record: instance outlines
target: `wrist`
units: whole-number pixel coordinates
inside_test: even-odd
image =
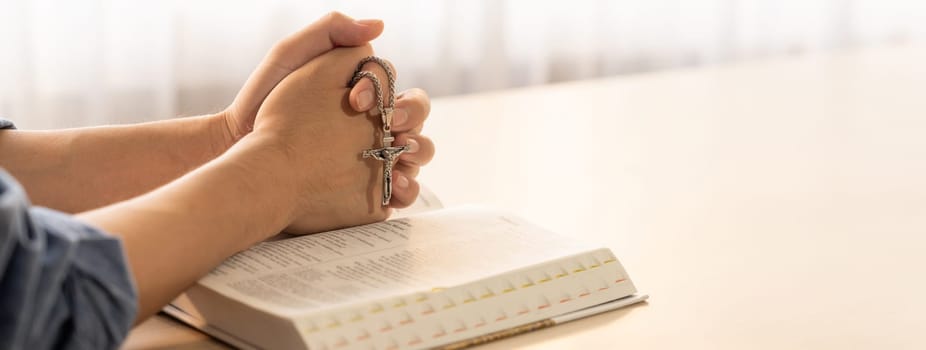
[[[235,169],[237,174],[242,175],[244,182],[242,188],[246,191],[245,198],[264,198],[270,200],[263,209],[273,209],[266,213],[268,217],[275,217],[274,221],[277,225],[281,225],[274,234],[288,225],[298,216],[297,209],[300,199],[299,195],[295,189],[300,188],[299,184],[304,183],[301,172],[294,169],[289,147],[276,136],[267,133],[253,132],[235,142],[228,152],[216,161],[225,166],[230,166]]]
[[[237,142],[239,138],[235,136],[231,118],[227,110],[204,116],[208,136],[207,139],[209,144],[208,147],[213,159],[221,155]]]

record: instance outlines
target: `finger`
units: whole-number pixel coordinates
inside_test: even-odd
[[[396,144],[401,145],[408,145],[410,148],[399,156],[399,162],[419,166],[426,165],[433,157],[435,153],[434,143],[428,137],[417,134],[407,133],[403,133],[396,136]]]
[[[407,163],[403,162],[397,162],[394,167],[395,170],[399,170],[408,177],[412,179],[416,179],[420,171],[420,166]]]
[[[273,47],[268,55],[267,59],[275,65],[292,71],[314,58],[336,47],[345,46],[357,46],[365,44],[380,35],[383,29],[383,22],[379,20],[355,20],[338,12],[331,12],[302,30],[292,34],[280,41]]]
[[[409,177],[405,174],[395,169],[393,172],[394,180],[392,197],[389,206],[393,208],[404,208],[410,206],[416,199],[420,190],[420,186],[417,181]]]
[[[355,86],[351,89],[349,101],[353,109],[360,112],[370,111],[374,115],[379,115],[375,90],[372,80],[364,78],[357,82]],[[363,66],[362,70],[374,72],[379,78],[383,94],[383,100],[384,106],[388,106],[391,91],[389,91],[388,78],[383,67],[374,62],[368,62]],[[392,63],[388,60],[384,60],[393,73],[393,77],[397,79],[397,71]]]
[[[430,112],[430,98],[424,90],[415,88],[401,92],[397,100],[393,120],[393,131],[398,132],[413,130],[419,132]]]
[[[254,117],[264,99],[277,84],[294,70],[316,57],[339,46],[361,46],[380,35],[383,29],[383,23],[379,20],[354,20],[347,16],[337,12],[332,12],[303,29],[283,39],[273,47],[255,71],[251,74],[232,105],[231,112],[236,118],[235,137],[239,138],[248,132],[252,126]]]

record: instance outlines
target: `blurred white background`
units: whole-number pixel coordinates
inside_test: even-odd
[[[568,1],[490,0],[321,1],[301,0],[254,1],[0,0],[0,115],[14,120],[22,128],[53,128],[142,121],[213,112],[228,104],[257,62],[276,40],[334,9],[357,18],[380,18],[386,21],[386,32],[374,44],[378,54],[391,60],[399,67],[399,87],[422,87],[437,96],[585,78],[867,46],[926,41],[926,1],[851,0],[572,0]]]

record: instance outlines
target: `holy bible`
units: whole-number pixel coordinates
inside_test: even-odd
[[[245,348],[291,349],[356,349],[459,348],[547,326],[642,301],[624,268],[608,249],[549,232],[509,214],[477,207],[463,207],[427,212],[373,224],[312,235],[266,241],[228,259],[165,309],[168,313],[232,345]]]

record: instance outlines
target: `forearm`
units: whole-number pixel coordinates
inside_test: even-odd
[[[20,181],[34,204],[72,213],[80,212],[134,197],[171,181],[221,154],[227,146],[227,129],[223,115],[217,115],[183,118],[134,125],[97,127],[49,131],[26,131],[10,130],[0,132],[0,164]]]
[[[135,322],[143,320],[154,313],[229,256],[283,230],[292,219],[292,209],[295,205],[292,190],[296,185],[288,176],[288,164],[278,151],[268,148],[270,144],[253,135],[243,139],[239,145],[217,159],[154,191],[134,199],[78,215],[78,218],[121,237],[139,293],[139,312]]]

